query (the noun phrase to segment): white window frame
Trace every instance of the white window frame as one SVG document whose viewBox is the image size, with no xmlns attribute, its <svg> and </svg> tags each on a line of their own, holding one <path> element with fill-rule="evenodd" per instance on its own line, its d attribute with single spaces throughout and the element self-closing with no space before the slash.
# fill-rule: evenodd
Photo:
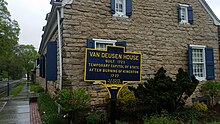
<svg viewBox="0 0 220 124">
<path fill-rule="evenodd" d="M 122 4 L 123 8 L 123 12 L 118 12 L 116 8 L 116 5 L 119 0 L 115 0 L 115 14 L 113 16 L 123 17 L 128 18 L 128 16 L 126 16 L 126 0 L 123 0 L 123 6 Z"/>
<path fill-rule="evenodd" d="M 114 40 L 110 40 L 100 39 L 93 39 L 95 42 L 95 49 L 97 49 L 96 45 L 97 43 L 101 43 L 106 44 L 104 43 L 109 44 L 113 44 L 114 47 L 116 45 L 114 44 L 118 41 Z"/>
<path fill-rule="evenodd" d="M 197 80 L 202 81 L 206 80 L 206 61 L 205 50 L 206 46 L 200 45 L 191 45 L 189 46 L 193 48 L 191 49 L 202 49 L 203 51 L 203 61 L 204 59 L 203 66 L 204 66 L 203 69 L 204 67 L 203 77 L 201 77 L 195 76 Z M 193 57 L 192 60 L 192 65 L 194 62 L 193 61 Z"/>
<path fill-rule="evenodd" d="M 180 12 L 181 10 L 180 15 L 181 13 L 180 17 L 182 14 L 182 9 L 181 8 L 185 8 L 185 18 L 187 19 L 183 20 L 181 19 L 180 23 L 183 24 L 188 24 L 189 23 L 188 18 L 188 9 L 189 5 L 185 4 L 178 4 L 180 5 Z"/>
</svg>

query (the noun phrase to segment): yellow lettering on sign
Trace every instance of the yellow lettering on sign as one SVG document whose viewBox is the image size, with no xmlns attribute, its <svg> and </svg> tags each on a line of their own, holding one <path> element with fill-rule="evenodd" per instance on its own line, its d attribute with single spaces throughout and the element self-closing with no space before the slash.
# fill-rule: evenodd
<svg viewBox="0 0 220 124">
<path fill-rule="evenodd" d="M 122 55 L 120 54 L 116 54 L 112 53 L 114 54 L 110 53 L 102 53 L 101 56 L 102 58 L 111 59 L 122 59 Z"/>
<path fill-rule="evenodd" d="M 125 55 L 124 54 L 123 59 L 128 60 L 134 60 L 138 61 L 139 60 L 139 56 L 135 55 Z"/>
<path fill-rule="evenodd" d="M 90 52 L 90 57 L 100 57 L 100 53 L 96 52 Z"/>
</svg>

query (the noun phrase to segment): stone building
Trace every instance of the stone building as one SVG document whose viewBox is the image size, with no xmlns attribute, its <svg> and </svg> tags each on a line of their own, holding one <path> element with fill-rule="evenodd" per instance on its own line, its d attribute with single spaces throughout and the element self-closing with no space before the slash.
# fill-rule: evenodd
<svg viewBox="0 0 220 124">
<path fill-rule="evenodd" d="M 51 0 L 52 7 L 51 12 L 46 15 L 47 24 L 43 28 L 43 33 L 39 51 L 40 56 L 40 68 L 38 72 L 41 76 L 37 78 L 45 88 L 47 84 L 48 91 L 52 95 L 56 95 L 56 89 L 69 89 L 86 88 L 88 92 L 92 94 L 93 98 L 90 104 L 95 105 L 102 104 L 105 100 L 106 91 L 103 86 L 94 82 L 84 82 L 84 74 L 85 48 L 92 47 L 96 49 L 106 49 L 106 45 L 115 45 L 119 42 L 123 42 L 127 51 L 139 52 L 142 53 L 143 64 L 142 67 L 142 80 L 144 82 L 148 78 L 153 76 L 160 67 L 164 67 L 167 71 L 169 76 L 174 77 L 180 67 L 189 71 L 190 75 L 195 75 L 200 81 L 211 80 L 215 80 L 220 81 L 219 44 L 219 29 L 220 22 L 208 5 L 204 0 Z"/>
</svg>

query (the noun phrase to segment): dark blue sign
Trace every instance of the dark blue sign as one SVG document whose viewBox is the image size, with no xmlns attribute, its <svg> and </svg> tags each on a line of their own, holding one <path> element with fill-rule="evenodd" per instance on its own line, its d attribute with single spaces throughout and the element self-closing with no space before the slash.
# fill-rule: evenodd
<svg viewBox="0 0 220 124">
<path fill-rule="evenodd" d="M 113 46 L 107 46 L 107 51 L 98 50 L 92 49 L 86 49 L 85 71 L 84 80 L 87 81 L 97 81 L 101 82 L 105 84 L 125 84 L 126 82 L 135 81 L 140 81 L 141 79 L 141 64 L 142 58 L 140 53 L 132 53 L 124 52 L 125 47 Z"/>
</svg>

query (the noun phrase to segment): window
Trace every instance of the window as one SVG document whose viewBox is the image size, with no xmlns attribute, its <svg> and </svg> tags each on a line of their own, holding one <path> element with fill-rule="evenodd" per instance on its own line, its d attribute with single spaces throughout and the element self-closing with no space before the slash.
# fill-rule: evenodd
<svg viewBox="0 0 220 124">
<path fill-rule="evenodd" d="M 116 0 L 115 2 L 115 6 L 116 14 L 120 16 L 126 15 L 125 14 L 125 10 L 126 12 L 125 7 L 125 0 Z"/>
<path fill-rule="evenodd" d="M 194 75 L 197 79 L 201 81 L 202 80 L 213 80 L 214 78 L 214 61 L 213 48 L 209 48 L 205 46 L 197 45 L 190 45 L 188 50 L 189 64 L 189 71 L 190 77 Z"/>
<path fill-rule="evenodd" d="M 201 80 L 205 80 L 206 75 L 205 72 L 205 54 L 204 50 L 205 52 L 204 48 L 206 47 L 192 47 L 192 57 L 193 69 L 193 73 L 196 78 Z"/>
<path fill-rule="evenodd" d="M 117 41 L 113 40 L 107 40 L 97 39 L 93 39 L 95 42 L 95 49 L 102 50 L 106 50 L 107 46 L 107 45 L 111 45 L 115 46 L 115 42 Z"/>
<path fill-rule="evenodd" d="M 178 19 L 179 23 L 183 24 L 187 23 L 192 24 L 193 22 L 193 14 L 192 7 L 186 4 L 178 4 L 178 17 L 179 15 Z"/>
<path fill-rule="evenodd" d="M 186 23 L 188 22 L 188 16 L 187 7 L 182 7 L 181 10 L 181 22 Z"/>
<path fill-rule="evenodd" d="M 111 0 L 111 11 L 113 16 L 126 17 L 131 16 L 132 14 L 132 0 Z"/>
</svg>

